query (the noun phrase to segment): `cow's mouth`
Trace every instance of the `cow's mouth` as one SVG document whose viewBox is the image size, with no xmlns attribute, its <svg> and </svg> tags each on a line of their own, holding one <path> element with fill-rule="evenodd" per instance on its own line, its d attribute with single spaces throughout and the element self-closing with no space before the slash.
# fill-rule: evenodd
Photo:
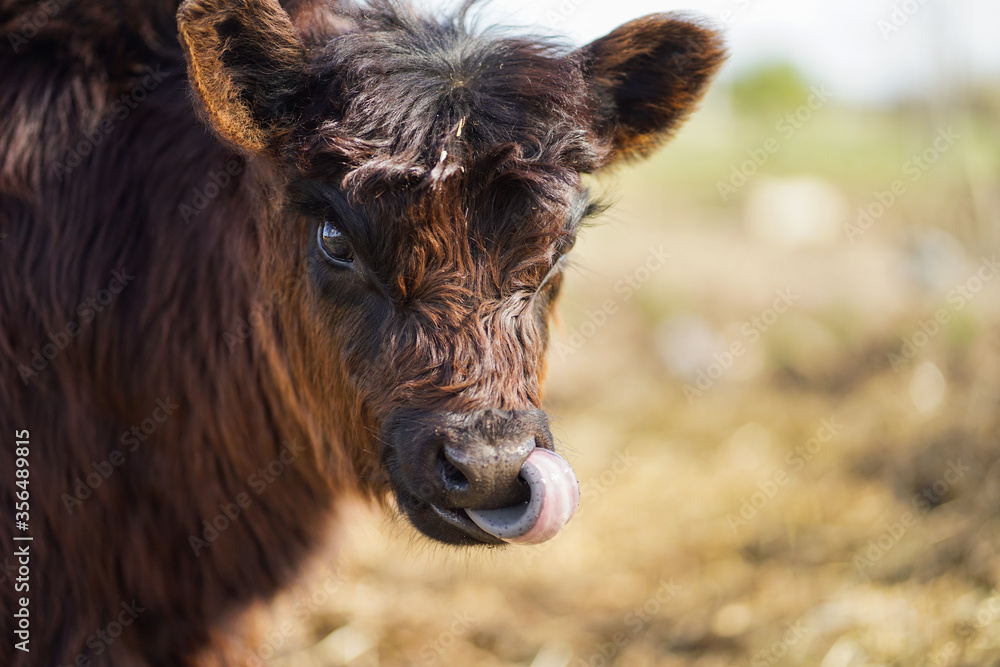
<svg viewBox="0 0 1000 667">
<path fill-rule="evenodd" d="M 446 543 L 461 545 L 538 544 L 554 537 L 575 513 L 579 500 L 579 486 L 572 469 L 566 461 L 549 449 L 535 448 L 525 461 L 518 479 L 527 487 L 524 502 L 494 509 L 469 509 L 445 506 L 424 500 L 397 486 L 396 493 L 398 505 L 416 527 L 427 536 Z"/>
<path fill-rule="evenodd" d="M 443 507 L 420 499 L 405 492 L 396 491 L 397 504 L 415 527 L 426 536 L 444 543 L 458 545 L 499 545 L 505 543 L 502 539 L 492 536 L 477 526 L 462 509 Z"/>
</svg>

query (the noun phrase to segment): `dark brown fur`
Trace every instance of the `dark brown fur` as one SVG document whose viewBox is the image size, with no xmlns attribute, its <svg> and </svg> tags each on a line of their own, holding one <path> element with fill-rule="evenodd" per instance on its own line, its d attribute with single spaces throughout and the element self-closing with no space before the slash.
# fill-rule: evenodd
<svg viewBox="0 0 1000 667">
<path fill-rule="evenodd" d="M 540 406 L 548 312 L 559 287 L 559 265 L 589 209 L 578 175 L 653 149 L 688 114 L 723 55 L 714 33 L 668 16 L 649 17 L 575 53 L 541 42 L 467 30 L 464 17 L 432 21 L 386 1 L 365 10 L 306 1 L 284 3 L 287 14 L 270 0 L 206 0 L 183 5 L 179 44 L 171 1 L 62 3 L 32 38 L 0 47 L 0 406 L 0 503 L 13 506 L 14 431 L 30 430 L 32 653 L 13 651 L 10 639 L 17 598 L 8 581 L 2 586 L 0 665 L 63 665 L 84 654 L 96 665 L 235 665 L 247 649 L 232 637 L 243 610 L 287 584 L 328 528 L 339 499 L 356 492 L 382 499 L 389 489 L 379 434 L 388 420 L 408 410 L 534 409 Z M 156 407 L 158 399 L 179 405 L 81 504 L 65 499 Z M 355 271 L 333 271 L 317 253 L 316 221 L 333 217 L 350 238 L 358 259 Z M 216 540 L 195 552 L 189 540 L 243 492 L 253 500 Z M 86 641 L 134 600 L 145 611 L 99 654 Z M 0 0 L 0 33 L 18 35 L 40 8 L 35 2 Z M 89 320 L 77 308 L 108 286 L 116 269 L 135 277 Z M 286 451 L 298 453 L 260 494 L 251 487 L 255 473 Z M 32 368 L 32 358 L 73 321 L 79 329 L 43 368 Z M 120 99 L 151 78 L 147 66 L 159 72 L 142 101 L 123 114 Z M 231 181 L 199 209 L 197 193 L 228 167 Z M 3 557 L 19 532 L 6 520 L 0 526 Z M 68 166 L 82 141 L 92 146 L 75 167 Z"/>
</svg>

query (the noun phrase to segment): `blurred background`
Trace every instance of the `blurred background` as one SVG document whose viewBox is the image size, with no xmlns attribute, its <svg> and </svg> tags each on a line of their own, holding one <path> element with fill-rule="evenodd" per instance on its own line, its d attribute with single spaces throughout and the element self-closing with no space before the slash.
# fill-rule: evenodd
<svg viewBox="0 0 1000 667">
<path fill-rule="evenodd" d="M 268 608 L 260 660 L 274 666 L 521 665 L 528 667 L 723 665 L 1000 665 L 1000 416 L 1000 46 L 1000 3 L 984 0 L 688 0 L 495 0 L 479 11 L 484 18 L 583 44 L 630 19 L 655 11 L 688 9 L 725 29 L 733 56 L 701 109 L 657 157 L 590 182 L 616 205 L 578 244 L 552 346 L 547 402 L 561 450 L 576 469 L 584 491 L 579 514 L 556 540 L 539 547 L 463 552 L 431 545 L 404 524 L 364 505 L 349 509 L 343 530 L 306 580 Z"/>
</svg>

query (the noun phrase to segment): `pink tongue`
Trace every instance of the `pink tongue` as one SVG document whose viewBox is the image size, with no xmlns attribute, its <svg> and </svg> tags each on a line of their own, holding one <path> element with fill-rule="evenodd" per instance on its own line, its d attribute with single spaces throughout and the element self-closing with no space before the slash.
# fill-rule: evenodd
<svg viewBox="0 0 1000 667">
<path fill-rule="evenodd" d="M 524 462 L 520 475 L 528 483 L 531 493 L 530 500 L 523 504 L 491 510 L 465 510 L 471 520 L 487 533 L 511 543 L 522 544 L 537 544 L 553 538 L 575 513 L 579 502 L 579 486 L 571 466 L 563 459 L 552 451 L 536 448 Z"/>
</svg>

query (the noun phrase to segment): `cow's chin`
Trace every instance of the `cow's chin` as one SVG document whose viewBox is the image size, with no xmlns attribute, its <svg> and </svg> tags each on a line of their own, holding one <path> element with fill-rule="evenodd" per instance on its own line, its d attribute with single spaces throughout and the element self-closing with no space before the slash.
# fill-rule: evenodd
<svg viewBox="0 0 1000 667">
<path fill-rule="evenodd" d="M 399 508 L 419 531 L 431 539 L 451 545 L 466 546 L 494 546 L 503 545 L 504 541 L 486 532 L 474 523 L 463 509 L 442 507 L 423 500 L 404 491 L 396 490 L 395 495 Z"/>
</svg>

